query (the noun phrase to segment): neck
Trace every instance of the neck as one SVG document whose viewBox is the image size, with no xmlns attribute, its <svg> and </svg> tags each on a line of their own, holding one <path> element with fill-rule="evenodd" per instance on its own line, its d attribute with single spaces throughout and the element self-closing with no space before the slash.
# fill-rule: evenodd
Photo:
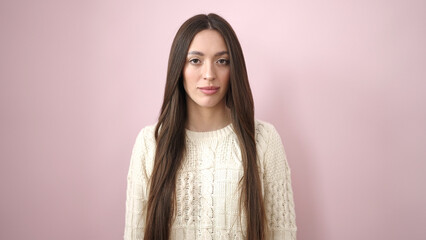
<svg viewBox="0 0 426 240">
<path fill-rule="evenodd" d="M 197 105 L 193 104 L 188 104 L 187 111 L 188 109 L 188 117 L 186 127 L 189 130 L 199 132 L 204 132 L 217 130 L 225 127 L 231 123 L 230 109 L 226 107 L 224 103 L 217 106 L 209 108 L 201 107 Z"/>
</svg>

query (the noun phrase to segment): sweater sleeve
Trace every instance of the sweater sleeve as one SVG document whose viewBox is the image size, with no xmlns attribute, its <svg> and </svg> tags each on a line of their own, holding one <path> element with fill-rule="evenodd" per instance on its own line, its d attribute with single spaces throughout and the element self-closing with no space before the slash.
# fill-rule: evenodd
<svg viewBox="0 0 426 240">
<path fill-rule="evenodd" d="M 275 128 L 271 124 L 267 129 L 269 130 L 269 138 L 267 142 L 264 158 L 264 177 L 265 197 L 264 195 L 265 208 L 268 224 L 268 239 L 296 240 L 296 235 L 297 227 L 296 227 L 294 203 L 291 182 L 291 174 L 286 155 L 281 139 Z"/>
<path fill-rule="evenodd" d="M 144 133 L 146 129 L 142 129 L 139 133 L 134 144 L 131 156 L 129 169 L 127 177 L 126 206 L 124 240 L 143 240 L 145 220 L 144 211 L 147 202 L 146 189 L 147 180 L 145 168 L 146 150 L 146 145 L 144 137 Z"/>
</svg>

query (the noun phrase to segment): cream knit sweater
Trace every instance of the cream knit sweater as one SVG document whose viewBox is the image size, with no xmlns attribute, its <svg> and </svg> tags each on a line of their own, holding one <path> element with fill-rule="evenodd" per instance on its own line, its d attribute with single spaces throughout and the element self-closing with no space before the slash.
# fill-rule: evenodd
<svg viewBox="0 0 426 240">
<path fill-rule="evenodd" d="M 171 230 L 171 239 L 185 240 L 200 239 L 229 239 L 242 240 L 246 230 L 244 211 L 240 221 L 239 206 L 239 192 L 238 183 L 243 174 L 240 148 L 231 124 L 219 130 L 208 132 L 195 132 L 186 130 L 186 145 L 187 149 L 182 166 L 178 173 L 176 185 L 176 193 L 177 207 Z M 295 214 L 290 170 L 279 134 L 271 124 L 256 120 L 256 141 L 266 214 L 268 223 L 268 239 L 295 240 L 297 227 L 295 221 Z M 149 126 L 142 129 L 138 135 L 133 148 L 127 180 L 127 195 L 124 240 L 142 240 L 144 235 L 145 209 L 148 195 L 147 184 L 152 171 L 155 148 L 154 130 L 155 126 Z"/>
</svg>

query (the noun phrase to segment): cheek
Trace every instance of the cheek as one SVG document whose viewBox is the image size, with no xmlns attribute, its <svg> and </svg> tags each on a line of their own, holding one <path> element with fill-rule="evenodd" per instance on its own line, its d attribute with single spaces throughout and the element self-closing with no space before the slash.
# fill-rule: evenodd
<svg viewBox="0 0 426 240">
<path fill-rule="evenodd" d="M 230 70 L 228 69 L 226 70 L 224 70 L 221 74 L 221 79 L 224 85 L 225 84 L 227 86 L 228 86 L 230 78 Z"/>
<path fill-rule="evenodd" d="M 187 67 L 185 67 L 183 71 L 183 81 L 185 89 L 187 90 L 187 88 L 192 86 L 192 85 L 196 84 L 197 80 L 197 73 L 194 69 L 189 66 Z"/>
</svg>

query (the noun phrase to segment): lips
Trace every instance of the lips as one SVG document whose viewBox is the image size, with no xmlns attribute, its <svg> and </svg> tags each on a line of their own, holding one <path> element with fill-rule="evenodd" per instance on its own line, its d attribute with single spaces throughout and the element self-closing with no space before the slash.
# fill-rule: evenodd
<svg viewBox="0 0 426 240">
<path fill-rule="evenodd" d="M 202 93 L 203 92 L 205 94 L 210 95 L 215 94 L 217 91 L 218 93 L 218 91 L 220 87 L 214 86 L 208 86 L 204 87 L 200 87 L 197 89 L 200 89 Z"/>
</svg>

